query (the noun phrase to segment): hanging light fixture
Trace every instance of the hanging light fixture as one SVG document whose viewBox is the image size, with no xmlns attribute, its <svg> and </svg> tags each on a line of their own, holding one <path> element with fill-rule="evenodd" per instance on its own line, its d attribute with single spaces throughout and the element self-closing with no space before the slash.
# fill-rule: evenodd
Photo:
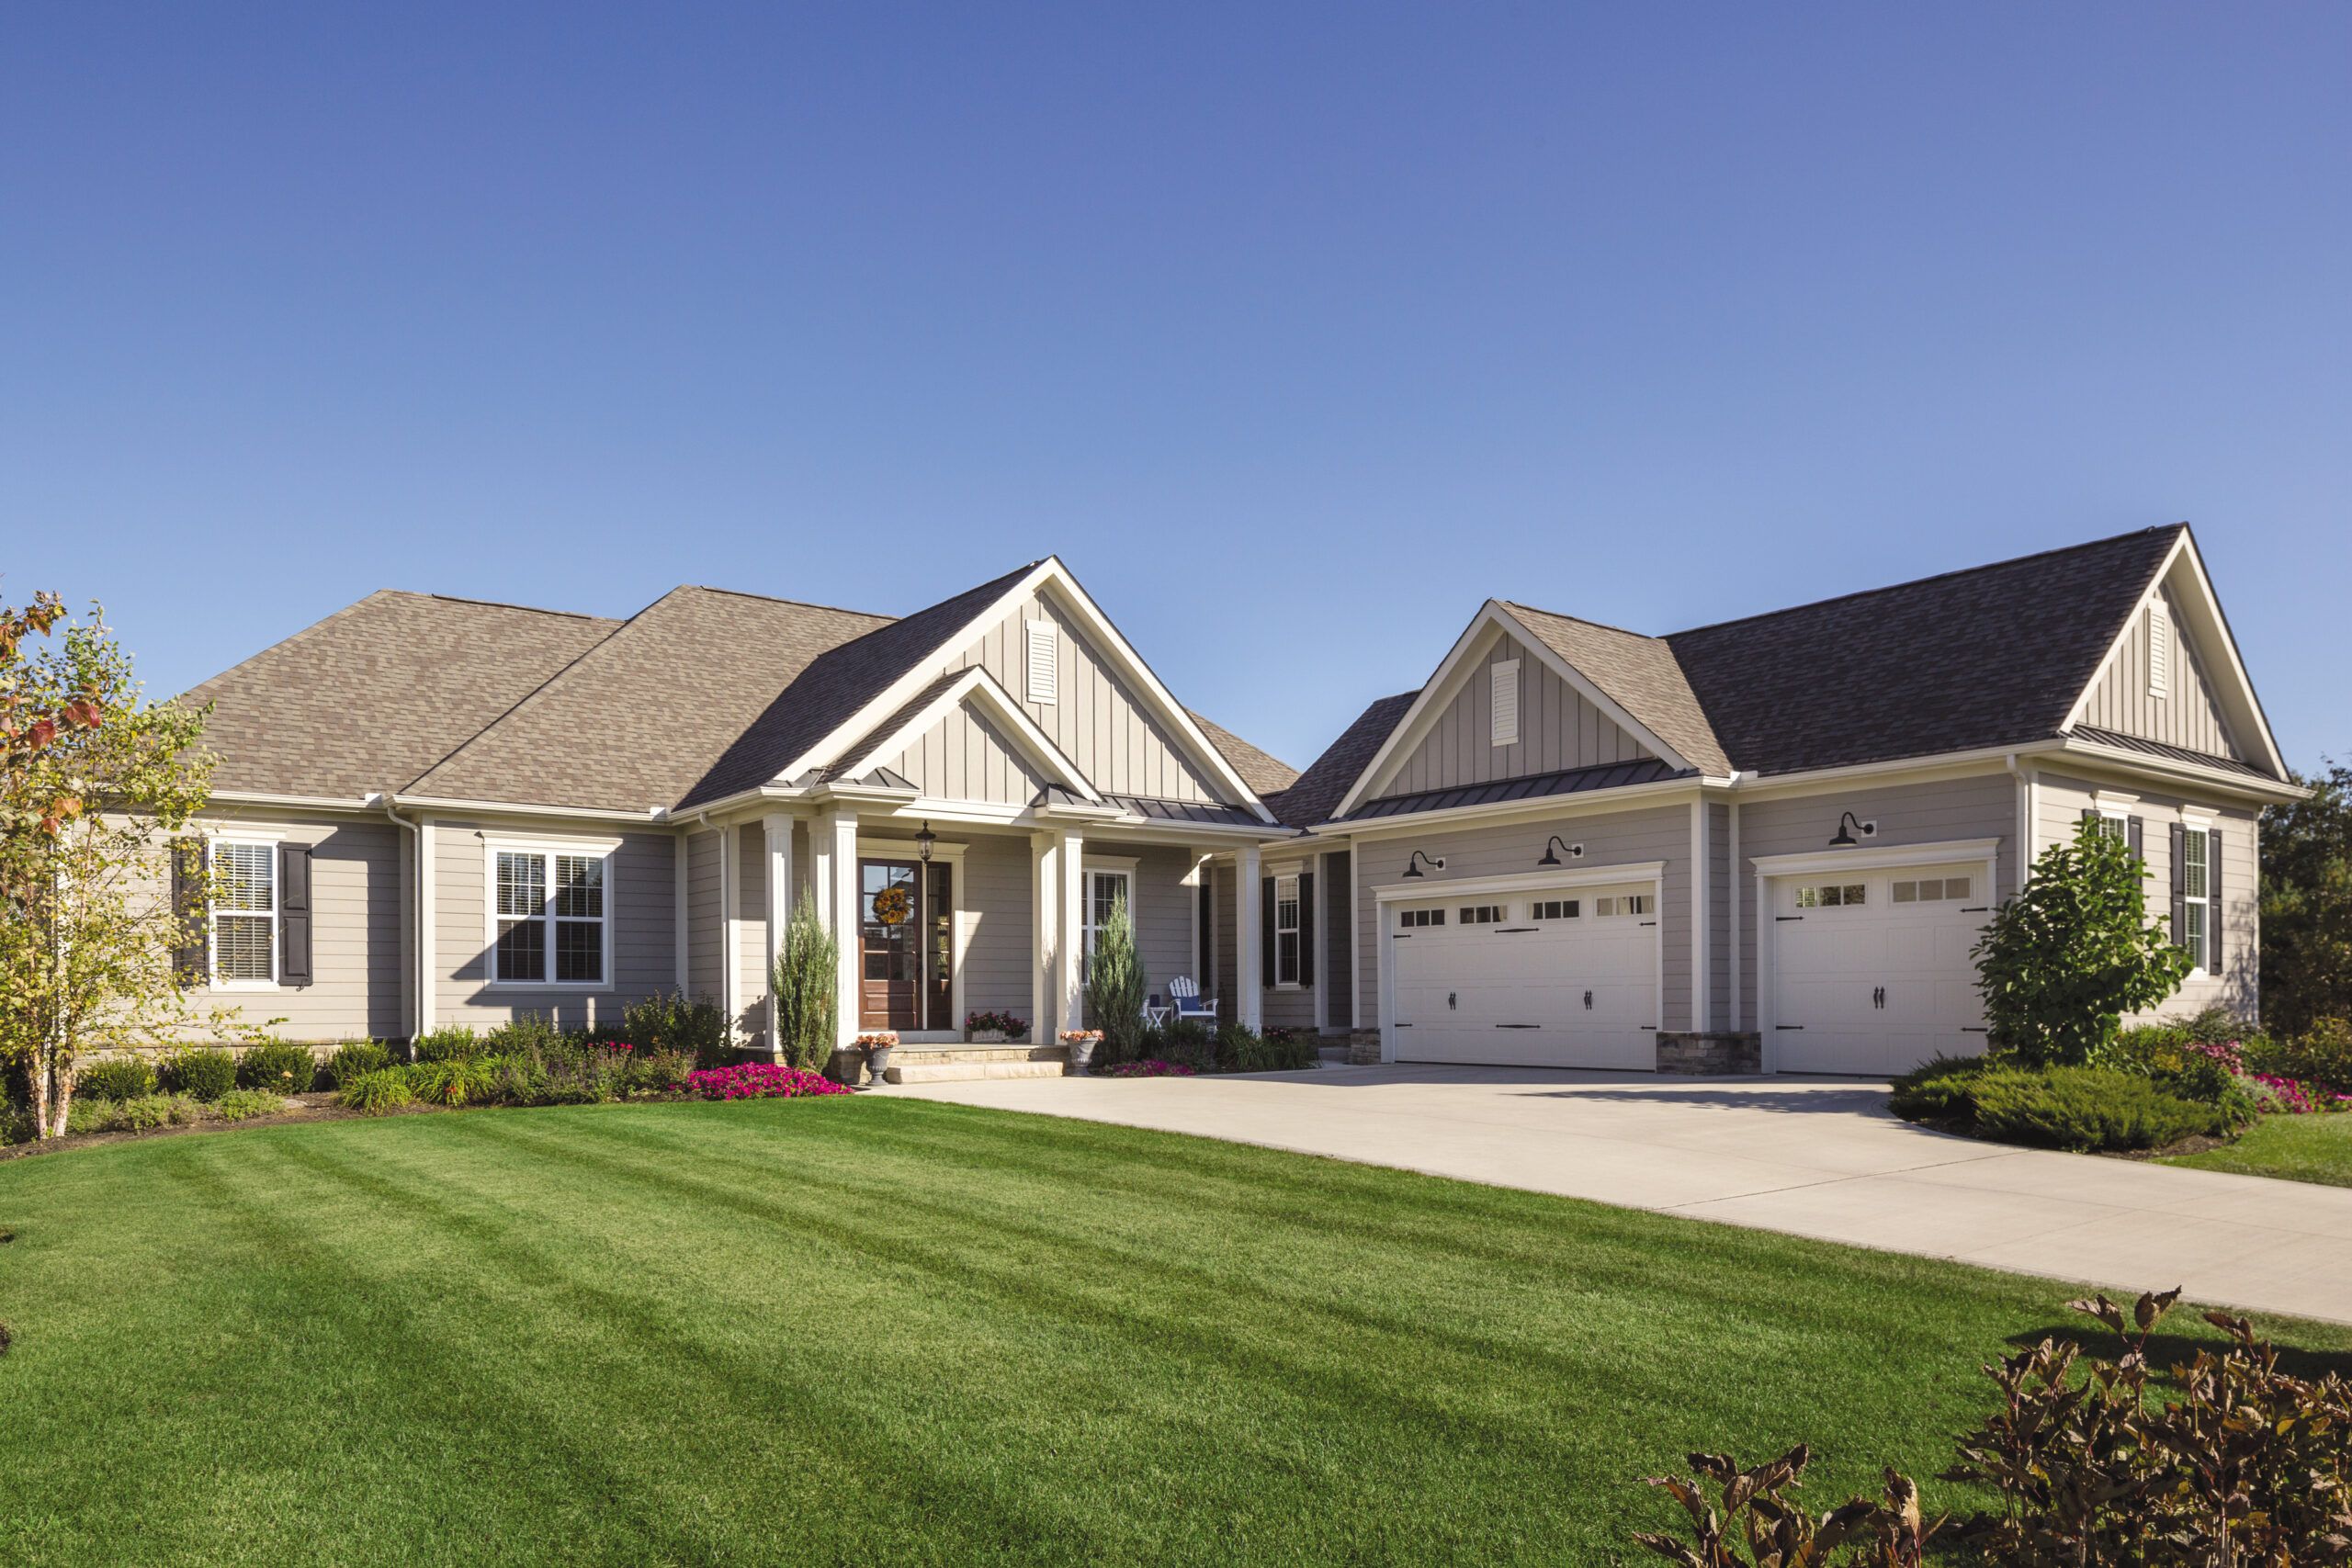
<svg viewBox="0 0 2352 1568">
<path fill-rule="evenodd" d="M 1424 874 L 1416 863 L 1425 863 L 1432 869 L 1442 871 L 1446 863 L 1443 858 L 1432 858 L 1418 849 L 1412 852 L 1403 876 L 1408 879 L 1421 879 Z"/>
<path fill-rule="evenodd" d="M 1853 832 L 1849 831 L 1849 824 L 1863 837 L 1874 836 L 1876 829 L 1875 822 L 1863 822 L 1849 810 L 1841 815 L 1837 833 L 1829 841 L 1829 847 L 1856 847 L 1858 840 Z"/>
<path fill-rule="evenodd" d="M 1558 852 L 1563 851 L 1572 859 L 1581 858 L 1586 851 L 1582 844 L 1568 845 L 1556 834 L 1549 838 L 1544 853 L 1537 863 L 1541 867 L 1557 867 L 1563 863 Z"/>
<path fill-rule="evenodd" d="M 919 860 L 926 863 L 931 861 L 936 839 L 925 819 L 914 840 Z"/>
</svg>

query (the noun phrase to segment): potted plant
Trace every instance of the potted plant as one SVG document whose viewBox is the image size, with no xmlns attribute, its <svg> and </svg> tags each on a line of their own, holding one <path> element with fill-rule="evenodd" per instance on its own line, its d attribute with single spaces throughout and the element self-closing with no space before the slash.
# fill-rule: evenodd
<svg viewBox="0 0 2352 1568">
<path fill-rule="evenodd" d="M 1098 1030 L 1073 1030 L 1061 1032 L 1058 1038 L 1067 1048 L 1069 1068 L 1073 1074 L 1084 1074 L 1088 1069 L 1096 1045 L 1102 1038 L 1102 1032 Z"/>
<path fill-rule="evenodd" d="M 882 1084 L 899 1039 L 895 1032 L 880 1031 L 860 1033 L 854 1043 L 866 1052 L 866 1060 L 870 1075 L 867 1087 Z"/>
<path fill-rule="evenodd" d="M 1026 1032 L 1027 1021 L 1006 1012 L 981 1010 L 968 1014 L 965 1025 L 967 1041 L 974 1043 L 995 1044 L 1015 1039 Z"/>
</svg>

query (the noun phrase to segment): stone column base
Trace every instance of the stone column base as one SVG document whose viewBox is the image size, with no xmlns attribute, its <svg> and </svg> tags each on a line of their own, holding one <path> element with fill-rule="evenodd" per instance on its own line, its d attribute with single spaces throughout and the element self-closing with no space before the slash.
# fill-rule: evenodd
<svg viewBox="0 0 2352 1568">
<path fill-rule="evenodd" d="M 1347 1036 L 1351 1065 L 1377 1065 L 1380 1060 L 1381 1038 L 1379 1031 L 1359 1031 L 1351 1032 Z"/>
<path fill-rule="evenodd" d="M 1656 1039 L 1657 1071 L 1662 1074 L 1694 1076 L 1761 1075 L 1760 1034 L 1754 1032 L 1659 1032 Z"/>
</svg>

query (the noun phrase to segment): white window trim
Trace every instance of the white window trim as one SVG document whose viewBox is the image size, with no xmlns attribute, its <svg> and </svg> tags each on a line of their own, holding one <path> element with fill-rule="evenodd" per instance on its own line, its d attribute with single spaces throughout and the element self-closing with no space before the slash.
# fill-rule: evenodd
<svg viewBox="0 0 2352 1568">
<path fill-rule="evenodd" d="M 1306 988 L 1295 972 L 1305 956 L 1303 940 L 1295 944 L 1294 976 L 1286 981 L 1280 977 L 1282 945 L 1281 939 L 1286 931 L 1295 939 L 1303 939 L 1305 913 L 1300 874 L 1294 870 L 1274 876 L 1274 913 L 1272 926 L 1275 973 L 1268 977 L 1270 988 L 1279 991 L 1297 991 Z M 1286 928 L 1281 924 L 1281 911 L 1284 898 L 1283 885 L 1289 884 L 1289 898 L 1296 912 L 1292 925 Z"/>
<path fill-rule="evenodd" d="M 503 991 L 578 994 L 609 992 L 615 989 L 615 942 L 617 854 L 623 844 L 619 839 L 582 840 L 484 836 L 484 989 Z M 547 872 L 551 910 L 538 918 L 552 927 L 551 899 L 555 884 L 552 856 L 593 856 L 604 861 L 603 912 L 599 919 L 602 938 L 601 981 L 591 983 L 551 979 L 511 980 L 498 977 L 496 950 L 500 917 L 497 905 L 497 863 L 500 853 L 537 854 L 550 861 Z M 556 955 L 555 931 L 548 930 L 544 951 L 547 969 L 551 974 Z"/>
<path fill-rule="evenodd" d="M 2211 894 L 2213 877 L 2210 818 L 2201 819 L 2185 807 L 2181 813 L 2184 826 L 2183 843 L 2184 865 L 2180 868 L 2184 912 L 2191 907 L 2201 910 L 2199 951 L 2192 953 L 2192 968 L 2186 979 L 2194 980 L 2213 978 L 2205 962 L 2211 951 L 2216 904 Z M 2188 842 L 2193 840 L 2200 846 L 2199 852 L 2203 858 L 2207 893 L 2199 896 L 2187 892 Z M 2175 932 L 2175 939 L 2178 942 L 2183 933 Z M 2179 942 L 2185 950 L 2188 942 Z"/>
<path fill-rule="evenodd" d="M 207 835 L 205 866 L 207 880 L 205 934 L 207 987 L 213 990 L 248 992 L 272 991 L 281 987 L 281 934 L 282 890 L 279 886 L 278 847 L 284 835 L 248 831 L 225 831 Z M 213 850 L 217 845 L 240 845 L 267 848 L 269 854 L 271 906 L 267 913 L 269 934 L 267 944 L 270 971 L 268 979 L 223 979 L 219 973 L 216 934 L 218 916 L 225 911 L 212 899 Z M 259 912 L 231 910 L 226 913 L 251 918 Z"/>
<path fill-rule="evenodd" d="M 1490 742 L 1495 749 L 1514 746 L 1520 742 L 1523 705 L 1521 660 L 1515 658 L 1489 664 L 1489 691 Z M 1498 698 L 1507 681 L 1511 695 L 1509 722 L 1506 727 Z"/>
<path fill-rule="evenodd" d="M 1084 961 L 1091 961 L 1101 929 L 1095 920 L 1092 880 L 1096 875 L 1117 876 L 1125 885 L 1125 895 L 1131 922 L 1137 919 L 1137 858 L 1130 857 L 1081 855 L 1082 889 L 1080 912 L 1081 954 Z M 1138 957 L 1142 946 L 1138 933 Z"/>
</svg>

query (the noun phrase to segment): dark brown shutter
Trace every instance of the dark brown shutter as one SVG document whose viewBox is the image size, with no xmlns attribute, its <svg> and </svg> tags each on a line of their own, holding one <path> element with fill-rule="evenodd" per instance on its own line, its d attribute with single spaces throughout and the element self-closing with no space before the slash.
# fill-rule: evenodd
<svg viewBox="0 0 2352 1568">
<path fill-rule="evenodd" d="M 205 984 L 208 939 L 205 855 L 203 840 L 190 837 L 174 840 L 170 848 L 173 908 L 175 913 L 174 964 L 175 974 L 184 987 Z"/>
<path fill-rule="evenodd" d="M 1275 878 L 1261 877 L 1261 987 L 1271 987 L 1275 982 L 1275 954 L 1276 949 L 1274 931 L 1275 903 Z"/>
<path fill-rule="evenodd" d="M 2185 830 L 2182 824 L 2176 822 L 2169 827 L 2171 916 L 2170 937 L 2176 946 L 2185 946 L 2184 930 L 2186 925 Z"/>
<path fill-rule="evenodd" d="M 312 984 L 312 849 L 311 845 L 281 842 L 277 851 L 277 892 L 280 940 L 279 984 L 303 987 Z"/>
<path fill-rule="evenodd" d="M 1303 872 L 1299 880 L 1298 983 L 1302 986 L 1313 986 L 1315 977 L 1314 943 L 1315 922 L 1314 914 L 1315 874 Z"/>
<path fill-rule="evenodd" d="M 2221 830 L 2217 828 L 2210 830 L 2208 844 L 2208 898 L 2206 969 L 2208 973 L 2216 976 L 2222 974 L 2222 842 Z"/>
<path fill-rule="evenodd" d="M 2143 878 L 2145 874 L 2145 863 L 2143 847 L 2143 818 L 2132 817 L 2127 819 L 2127 847 L 2133 859 L 2140 863 Z"/>
<path fill-rule="evenodd" d="M 1210 998 L 1216 998 L 1216 943 L 1213 920 L 1214 900 L 1214 874 L 1207 866 L 1201 869 L 1197 897 L 1198 945 L 1203 973 L 1193 977 L 1201 987 L 1200 996 Z"/>
</svg>

